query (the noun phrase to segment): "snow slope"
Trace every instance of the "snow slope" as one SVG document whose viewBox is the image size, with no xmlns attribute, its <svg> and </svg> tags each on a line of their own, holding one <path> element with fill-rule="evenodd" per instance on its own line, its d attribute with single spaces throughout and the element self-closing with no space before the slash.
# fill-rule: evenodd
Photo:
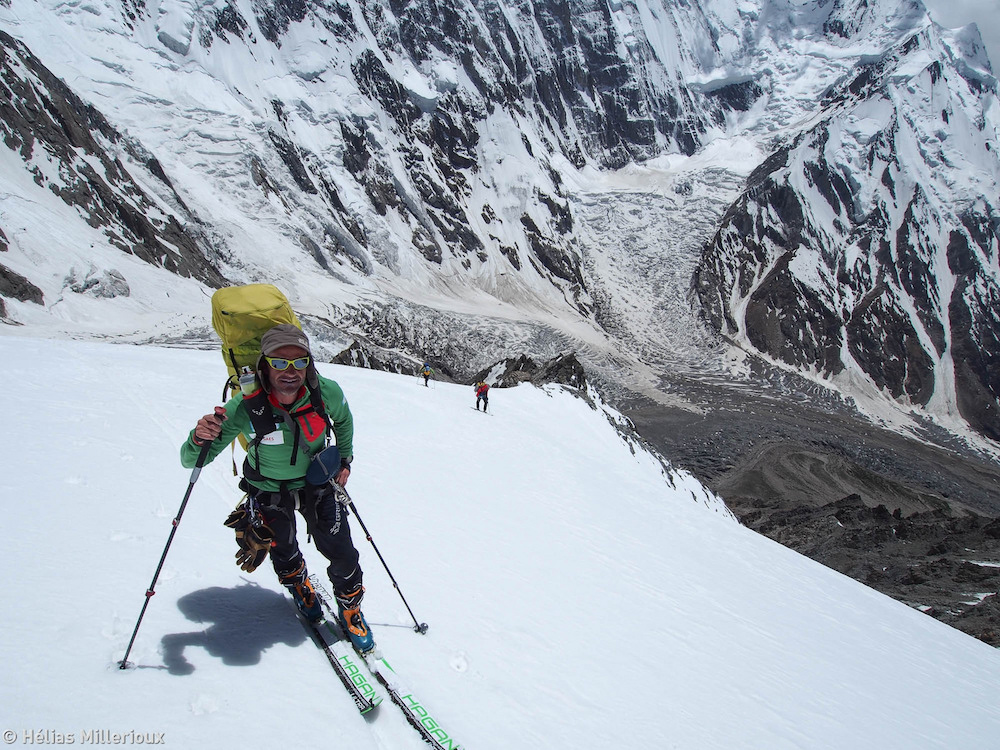
<svg viewBox="0 0 1000 750">
<path fill-rule="evenodd" d="M 414 634 L 407 612 L 362 534 L 354 530 L 367 575 L 366 612 L 386 656 L 455 739 L 469 750 L 557 747 L 836 749 L 995 748 L 1000 731 L 1000 652 L 739 526 L 718 500 L 685 473 L 665 473 L 654 457 L 622 440 L 603 413 L 556 388 L 521 387 L 492 392 L 492 417 L 474 412 L 471 388 L 329 365 L 319 368 L 342 383 L 355 413 L 357 462 L 348 490 L 427 634 Z M 206 469 L 196 483 L 132 653 L 135 670 L 117 668 L 191 474 L 178 464 L 177 449 L 190 427 L 218 399 L 225 370 L 216 352 L 7 337 L 1 337 L 9 427 L 2 436 L 4 524 L 0 665 L 0 729 L 15 747 L 37 740 L 83 743 L 102 730 L 185 748 L 296 745 L 416 750 L 425 745 L 387 702 L 370 721 L 359 716 L 323 658 L 305 636 L 270 569 L 244 575 L 232 562 L 235 544 L 222 522 L 238 498 L 226 453 Z M 312 546 L 304 545 L 313 570 L 323 569 Z"/>
</svg>

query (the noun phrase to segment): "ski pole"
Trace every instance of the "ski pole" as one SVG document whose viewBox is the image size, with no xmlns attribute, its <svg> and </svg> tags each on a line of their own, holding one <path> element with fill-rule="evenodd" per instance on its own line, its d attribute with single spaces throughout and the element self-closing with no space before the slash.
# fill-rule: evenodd
<svg viewBox="0 0 1000 750">
<path fill-rule="evenodd" d="M 345 489 L 335 482 L 332 482 L 333 487 L 346 498 L 347 504 L 356 517 L 366 536 L 366 538 L 372 546 L 401 598 L 415 624 L 414 631 L 422 634 L 426 633 L 428 627 L 428 623 L 419 623 L 413 612 L 402 593 L 400 588 L 381 553 L 375 544 L 371 535 L 357 511 L 356 507 Z"/>
<path fill-rule="evenodd" d="M 150 585 L 145 594 L 145 600 L 140 613 L 124 656 L 119 663 L 119 669 L 126 670 L 129 666 L 127 659 L 133 646 L 141 623 L 151 598 L 155 593 L 155 586 L 165 561 L 167 554 L 188 501 L 206 459 L 212 441 L 206 441 L 203 445 L 190 478 L 189 484 L 176 516 L 172 522 L 172 528 Z"/>
</svg>

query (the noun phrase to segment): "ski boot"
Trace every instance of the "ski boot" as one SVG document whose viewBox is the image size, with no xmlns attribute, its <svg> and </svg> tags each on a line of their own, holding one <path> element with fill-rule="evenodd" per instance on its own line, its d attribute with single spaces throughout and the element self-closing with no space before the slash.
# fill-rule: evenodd
<svg viewBox="0 0 1000 750">
<path fill-rule="evenodd" d="M 373 650 L 375 645 L 370 629 L 360 610 L 360 605 L 364 592 L 363 586 L 358 586 L 355 591 L 344 595 L 336 594 L 339 619 L 354 647 L 359 653 L 365 654 Z"/>
<path fill-rule="evenodd" d="M 306 571 L 304 561 L 297 570 L 292 573 L 280 576 L 280 581 L 290 592 L 298 610 L 304 619 L 313 624 L 317 623 L 324 618 L 322 607 Z"/>
</svg>

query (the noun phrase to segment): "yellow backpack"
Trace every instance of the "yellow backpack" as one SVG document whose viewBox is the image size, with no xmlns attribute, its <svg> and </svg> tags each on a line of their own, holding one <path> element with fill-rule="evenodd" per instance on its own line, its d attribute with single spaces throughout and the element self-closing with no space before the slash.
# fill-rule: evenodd
<svg viewBox="0 0 1000 750">
<path fill-rule="evenodd" d="M 276 325 L 287 323 L 292 324 L 301 329 L 301 325 L 284 294 L 271 284 L 250 284 L 219 289 L 212 295 L 212 325 L 221 340 L 221 350 L 229 375 L 223 390 L 222 403 L 227 402 L 230 392 L 235 392 L 239 387 L 239 378 L 245 367 L 255 372 L 261 352 L 260 348 L 262 335 Z M 241 434 L 238 439 L 243 449 L 247 449 L 247 441 Z M 234 458 L 234 474 L 236 469 Z"/>
<path fill-rule="evenodd" d="M 227 399 L 228 393 L 237 389 L 239 376 L 246 366 L 255 371 L 260 354 L 261 337 L 267 331 L 278 324 L 292 324 L 301 329 L 301 325 L 284 294 L 271 284 L 250 284 L 219 289 L 212 295 L 212 325 L 221 340 L 221 350 L 229 375 L 223 394 L 223 402 Z"/>
</svg>

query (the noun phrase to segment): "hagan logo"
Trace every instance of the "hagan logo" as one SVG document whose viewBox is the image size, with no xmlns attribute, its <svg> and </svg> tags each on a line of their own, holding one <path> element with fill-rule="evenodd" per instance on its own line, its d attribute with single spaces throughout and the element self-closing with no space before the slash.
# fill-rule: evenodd
<svg viewBox="0 0 1000 750">
<path fill-rule="evenodd" d="M 341 655 L 339 660 L 348 676 L 351 680 L 362 692 L 369 699 L 373 698 L 376 694 L 374 688 L 356 664 L 346 655 Z"/>
<path fill-rule="evenodd" d="M 406 703 L 406 707 L 435 740 L 446 750 L 463 750 L 447 733 L 428 712 L 416 699 L 411 693 L 404 696 L 400 699 Z"/>
</svg>

